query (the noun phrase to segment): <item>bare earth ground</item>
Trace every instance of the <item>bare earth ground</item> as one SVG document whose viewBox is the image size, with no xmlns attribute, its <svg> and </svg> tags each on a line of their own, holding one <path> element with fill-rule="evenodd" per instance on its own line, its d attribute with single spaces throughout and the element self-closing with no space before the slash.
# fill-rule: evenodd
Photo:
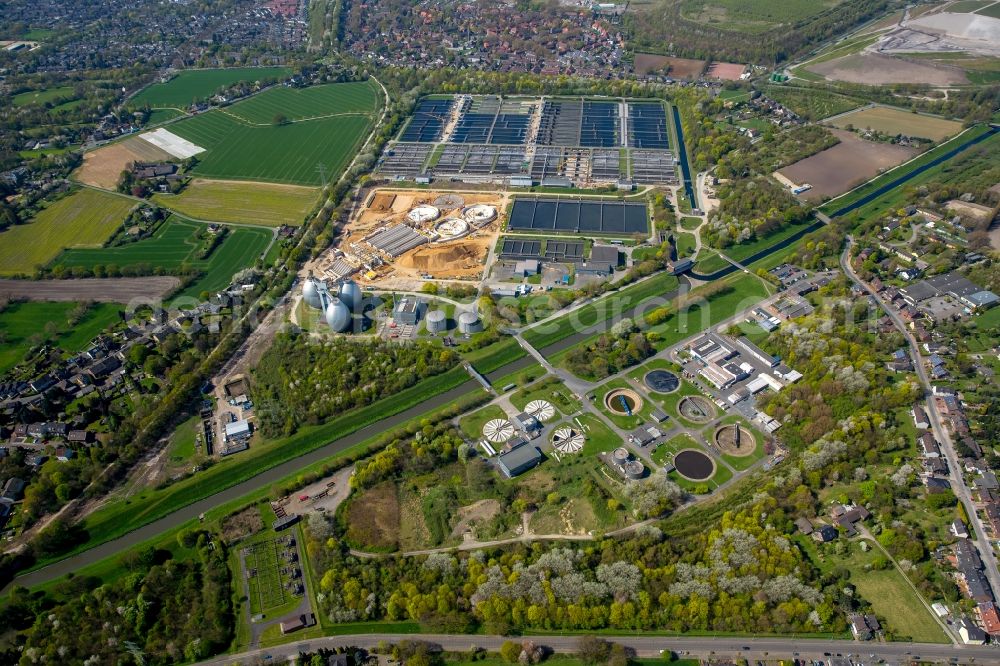
<svg viewBox="0 0 1000 666">
<path fill-rule="evenodd" d="M 452 537 L 461 537 L 464 533 L 470 529 L 472 523 L 487 522 L 500 512 L 501 508 L 499 501 L 492 499 L 484 499 L 459 509 L 458 514 L 459 519 L 452 531 Z"/>
<path fill-rule="evenodd" d="M 800 196 L 808 200 L 820 200 L 825 196 L 837 196 L 868 180 L 884 170 L 902 163 L 917 154 L 916 150 L 895 145 L 865 141 L 852 132 L 837 129 L 832 131 L 840 139 L 840 143 L 779 171 L 784 177 L 797 184 L 810 184 L 813 188 Z"/>
<path fill-rule="evenodd" d="M 9 298 L 45 301 L 86 301 L 128 303 L 134 300 L 144 298 L 162 298 L 177 287 L 181 281 L 175 276 L 151 276 L 147 277 L 115 278 L 91 278 L 35 281 L 27 280 L 0 279 L 0 296 Z"/>
<path fill-rule="evenodd" d="M 438 278 L 478 277 L 483 271 L 483 260 L 486 256 L 491 245 L 496 242 L 496 235 L 473 237 L 446 244 L 424 246 L 403 255 L 397 260 L 396 265 L 403 272 L 410 268 L 415 274 L 426 273 Z"/>
<path fill-rule="evenodd" d="M 651 54 L 635 54 L 635 68 L 637 73 L 642 74 L 665 69 L 669 67 L 668 75 L 674 78 L 694 78 L 700 75 L 706 63 L 702 60 L 681 58 Z"/>
<path fill-rule="evenodd" d="M 162 161 L 175 159 L 172 155 L 136 137 L 131 137 L 122 141 L 84 153 L 82 166 L 76 171 L 76 176 L 81 182 L 98 187 L 115 190 L 121 172 L 127 168 L 128 164 L 137 161 Z"/>
<path fill-rule="evenodd" d="M 746 69 L 745 65 L 721 62 L 713 62 L 706 73 L 706 78 L 712 78 L 733 81 L 738 81 L 743 73 Z"/>
<path fill-rule="evenodd" d="M 1000 251 L 1000 223 L 992 228 L 989 232 L 990 245 L 995 251 Z"/>
<path fill-rule="evenodd" d="M 365 263 L 360 253 L 366 251 L 364 241 L 375 229 L 402 224 L 409 224 L 429 234 L 445 218 L 461 217 L 463 208 L 475 204 L 489 204 L 497 210 L 497 218 L 478 229 L 472 229 L 468 235 L 444 242 L 426 244 L 410 250 L 376 270 L 374 276 L 360 273 L 354 276 L 361 284 L 383 287 L 393 284 L 398 286 L 398 280 L 421 280 L 426 273 L 436 279 L 461 279 L 476 278 L 481 275 L 490 249 L 496 242 L 509 195 L 503 192 L 450 191 L 445 190 L 419 191 L 388 188 L 378 188 L 370 199 L 365 195 L 366 204 L 358 209 L 344 229 L 345 233 L 336 247 L 322 255 L 311 267 L 317 275 L 324 276 L 342 252 L 349 262 L 355 266 Z M 438 206 L 441 216 L 436 220 L 420 224 L 408 223 L 405 216 L 416 206 L 433 203 L 445 195 L 458 195 L 464 202 L 459 206 Z M 423 284 L 417 283 L 416 290 Z"/>
<path fill-rule="evenodd" d="M 831 80 L 870 85 L 885 85 L 897 83 L 906 83 L 934 85 L 947 85 L 968 83 L 965 73 L 961 69 L 935 64 L 916 62 L 874 53 L 859 53 L 807 66 L 807 70 Z"/>
</svg>

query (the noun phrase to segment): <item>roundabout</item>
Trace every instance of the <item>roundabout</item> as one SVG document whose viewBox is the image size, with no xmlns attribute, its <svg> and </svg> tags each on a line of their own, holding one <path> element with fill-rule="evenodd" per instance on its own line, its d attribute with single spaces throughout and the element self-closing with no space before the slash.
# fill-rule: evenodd
<svg viewBox="0 0 1000 666">
<path fill-rule="evenodd" d="M 624 388 L 610 390 L 605 396 L 604 401 L 605 407 L 614 414 L 625 416 L 632 416 L 642 409 L 643 405 L 643 400 L 638 393 L 630 389 Z"/>
<path fill-rule="evenodd" d="M 692 449 L 684 449 L 675 454 L 673 460 L 674 467 L 678 474 L 692 481 L 703 481 L 707 480 L 713 476 L 715 472 L 715 462 L 706 454 L 700 450 Z"/>
<path fill-rule="evenodd" d="M 646 386 L 651 390 L 660 393 L 671 393 L 675 391 L 679 388 L 679 378 L 672 372 L 661 369 L 657 369 L 649 372 L 644 376 L 643 380 Z"/>
<path fill-rule="evenodd" d="M 716 413 L 714 405 L 706 397 L 695 395 L 683 397 L 677 406 L 677 410 L 682 417 L 689 421 L 697 423 L 706 423 L 714 418 Z"/>
</svg>

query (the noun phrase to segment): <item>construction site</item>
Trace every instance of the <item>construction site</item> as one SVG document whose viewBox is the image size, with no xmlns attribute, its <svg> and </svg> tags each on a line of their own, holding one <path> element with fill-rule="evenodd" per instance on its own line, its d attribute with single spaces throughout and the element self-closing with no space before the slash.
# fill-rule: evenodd
<svg viewBox="0 0 1000 666">
<path fill-rule="evenodd" d="M 490 248 L 496 244 L 508 198 L 504 193 L 460 193 L 428 190 L 424 191 L 379 188 L 369 191 L 349 222 L 339 243 L 330 249 L 312 268 L 319 278 L 337 281 L 349 276 L 361 284 L 377 287 L 400 281 L 436 279 L 478 281 L 483 275 Z"/>
</svg>

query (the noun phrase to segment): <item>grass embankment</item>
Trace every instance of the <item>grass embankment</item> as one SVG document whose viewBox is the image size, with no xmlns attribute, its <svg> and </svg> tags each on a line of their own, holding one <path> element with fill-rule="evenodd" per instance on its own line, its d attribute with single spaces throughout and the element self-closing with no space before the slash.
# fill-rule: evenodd
<svg viewBox="0 0 1000 666">
<path fill-rule="evenodd" d="M 177 534 L 194 527 L 216 529 L 221 519 L 242 509 L 267 500 L 275 487 L 283 488 L 297 483 L 302 479 L 321 474 L 329 474 L 350 461 L 389 443 L 385 433 L 380 433 L 323 459 L 297 469 L 274 483 L 260 487 L 240 497 L 220 504 L 206 511 L 202 520 L 195 518 L 136 545 L 131 550 L 141 549 L 148 546 L 169 552 L 175 557 L 194 554 L 189 550 L 185 549 L 177 543 Z M 98 561 L 86 564 L 72 573 L 74 577 L 96 577 L 108 584 L 131 572 L 121 565 L 119 554 Z M 399 425 L 399 429 L 416 427 L 425 419 L 433 419 L 453 406 L 447 405 L 413 418 Z M 64 577 L 33 586 L 32 590 L 55 592 Z M 473 405 L 476 398 L 466 396 L 458 401 L 462 407 Z M 333 630 L 331 634 L 352 633 Z M 358 623 L 357 626 L 369 626 L 369 623 Z M 39 567 L 50 562 L 39 562 Z M 376 628 L 380 623 L 372 623 Z"/>
<path fill-rule="evenodd" d="M 524 339 L 537 349 L 543 349 L 578 332 L 607 320 L 619 314 L 624 314 L 641 303 L 652 298 L 665 295 L 676 289 L 679 283 L 676 277 L 659 274 L 641 282 L 612 293 L 554 320 L 535 326 L 524 333 Z"/>
</svg>

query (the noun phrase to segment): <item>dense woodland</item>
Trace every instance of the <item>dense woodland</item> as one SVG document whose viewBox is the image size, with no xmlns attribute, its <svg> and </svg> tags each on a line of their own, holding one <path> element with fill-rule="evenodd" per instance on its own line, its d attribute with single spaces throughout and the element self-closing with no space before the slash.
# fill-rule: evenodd
<svg viewBox="0 0 1000 666">
<path fill-rule="evenodd" d="M 639 332 L 633 319 L 625 318 L 613 325 L 607 334 L 602 334 L 593 343 L 574 347 L 566 356 L 566 367 L 578 376 L 595 379 L 600 379 L 613 375 L 646 359 L 655 352 L 646 334 Z"/>
<path fill-rule="evenodd" d="M 519 629 L 710 629 L 730 631 L 795 631 L 840 630 L 844 623 L 814 584 L 815 574 L 796 546 L 782 535 L 790 523 L 769 499 L 761 498 L 762 502 L 725 515 L 719 524 L 688 539 L 666 539 L 661 531 L 650 526 L 627 540 L 606 539 L 584 548 L 551 547 L 540 544 L 455 555 L 382 559 L 377 569 L 350 555 L 331 529 L 311 520 L 309 549 L 322 573 L 319 603 L 331 619 L 341 622 L 366 619 L 417 620 L 429 628 L 462 632 L 480 626 L 490 633 L 506 633 Z"/>
<path fill-rule="evenodd" d="M 19 626 L 33 622 L 20 660 L 20 664 L 171 664 L 202 659 L 226 648 L 232 640 L 234 628 L 230 576 L 225 548 L 208 533 L 184 533 L 185 547 L 192 550 L 185 559 L 162 559 L 167 553 L 147 549 L 125 555 L 120 565 L 125 574 L 114 582 L 102 585 L 94 579 L 80 578 L 65 582 L 66 602 L 54 606 L 22 590 L 15 590 L 11 602 L 4 610 L 5 626 Z"/>
<path fill-rule="evenodd" d="M 727 182 L 718 188 L 720 206 L 710 217 L 708 223 L 702 232 L 705 239 L 714 247 L 725 248 L 735 244 L 746 242 L 760 236 L 764 236 L 788 225 L 804 222 L 809 214 L 809 210 L 801 204 L 781 185 L 766 176 Z"/>
<path fill-rule="evenodd" d="M 307 334 L 280 333 L 254 370 L 253 388 L 258 422 L 265 435 L 272 437 L 292 434 L 302 425 L 319 423 L 359 406 L 364 406 L 400 391 L 427 377 L 441 373 L 455 366 L 460 361 L 456 353 L 428 344 L 402 345 L 379 339 L 353 340 L 341 337 L 313 341 Z"/>
</svg>

